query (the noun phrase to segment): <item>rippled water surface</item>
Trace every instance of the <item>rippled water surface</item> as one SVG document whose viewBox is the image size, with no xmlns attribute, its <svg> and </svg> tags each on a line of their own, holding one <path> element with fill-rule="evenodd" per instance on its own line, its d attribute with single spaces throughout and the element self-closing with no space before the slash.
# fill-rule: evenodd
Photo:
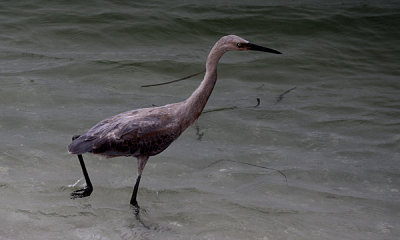
<svg viewBox="0 0 400 240">
<path fill-rule="evenodd" d="M 0 239 L 308 239 L 400 239 L 400 5 L 398 1 L 247 1 L 38 1 L 1 1 L 0 9 Z M 123 111 L 180 101 L 188 97 L 201 81 L 202 76 L 159 87 L 142 88 L 141 85 L 172 80 L 202 71 L 209 50 L 220 37 L 229 34 L 236 34 L 254 43 L 276 49 L 285 54 L 279 55 L 256 52 L 226 53 L 219 66 L 219 79 L 203 116 L 164 152 L 150 159 L 143 174 L 138 200 L 144 211 L 136 218 L 129 202 L 136 176 L 136 160 L 132 158 L 107 159 L 88 154 L 83 155 L 94 186 L 94 193 L 88 198 L 72 200 L 68 194 L 84 183 L 83 179 L 71 188 L 83 176 L 76 156 L 66 153 L 72 135 L 83 133 L 100 120 Z M 270 169 L 235 163 L 239 161 Z"/>
</svg>

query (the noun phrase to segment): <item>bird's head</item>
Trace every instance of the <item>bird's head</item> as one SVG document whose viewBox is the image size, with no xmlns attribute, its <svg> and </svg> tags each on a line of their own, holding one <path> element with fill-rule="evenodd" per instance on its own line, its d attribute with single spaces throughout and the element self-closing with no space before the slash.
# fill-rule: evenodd
<svg viewBox="0 0 400 240">
<path fill-rule="evenodd" d="M 280 54 L 282 53 L 276 50 L 264 47 L 251 43 L 248 41 L 238 36 L 234 35 L 228 35 L 223 37 L 217 42 L 217 43 L 221 49 L 226 52 L 227 51 L 244 51 L 248 50 L 259 51 L 267 52 L 276 54 Z"/>
</svg>

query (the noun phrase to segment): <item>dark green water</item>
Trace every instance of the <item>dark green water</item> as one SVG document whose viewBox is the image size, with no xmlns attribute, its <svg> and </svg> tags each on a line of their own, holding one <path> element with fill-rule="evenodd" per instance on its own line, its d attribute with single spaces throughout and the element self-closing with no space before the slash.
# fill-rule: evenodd
<svg viewBox="0 0 400 240">
<path fill-rule="evenodd" d="M 1 1 L 0 10 L 0 239 L 337 239 L 400 239 L 400 5 L 399 1 L 241 1 L 148 1 Z M 188 97 L 201 81 L 201 76 L 163 87 L 141 88 L 141 85 L 168 81 L 202 71 L 209 50 L 220 37 L 228 34 L 236 34 L 254 43 L 279 50 L 283 56 L 254 52 L 226 53 L 219 66 L 219 79 L 205 110 L 224 108 L 228 109 L 206 113 L 163 153 L 150 159 L 144 171 L 138 201 L 146 211 L 138 222 L 128 204 L 136 176 L 136 160 L 132 158 L 105 159 L 88 154 L 84 156 L 95 188 L 90 198 L 71 200 L 68 194 L 76 188 L 70 186 L 83 176 L 76 156 L 66 153 L 72 135 L 83 133 L 100 120 L 127 110 L 180 101 Z M 288 185 L 278 172 L 230 162 L 223 159 L 250 163 L 280 170 L 287 176 Z M 281 93 L 294 88 L 277 102 Z"/>
</svg>

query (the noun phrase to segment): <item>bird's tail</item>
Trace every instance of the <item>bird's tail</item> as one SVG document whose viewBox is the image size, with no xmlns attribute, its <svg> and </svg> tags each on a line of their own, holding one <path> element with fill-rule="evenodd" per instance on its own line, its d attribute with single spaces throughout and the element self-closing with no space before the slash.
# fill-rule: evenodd
<svg viewBox="0 0 400 240">
<path fill-rule="evenodd" d="M 92 151 L 93 146 L 93 142 L 90 138 L 89 140 L 85 135 L 81 136 L 77 136 L 79 137 L 74 136 L 73 139 L 72 143 L 68 146 L 68 151 L 73 154 L 81 154 Z"/>
</svg>

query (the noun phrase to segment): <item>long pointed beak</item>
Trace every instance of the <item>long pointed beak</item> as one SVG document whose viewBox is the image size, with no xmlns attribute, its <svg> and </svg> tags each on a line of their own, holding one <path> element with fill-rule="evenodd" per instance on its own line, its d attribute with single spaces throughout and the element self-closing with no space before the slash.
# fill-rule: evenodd
<svg viewBox="0 0 400 240">
<path fill-rule="evenodd" d="M 249 43 L 247 43 L 246 46 L 247 49 L 250 50 L 260 51 L 272 53 L 277 54 L 282 54 L 282 53 L 276 50 L 260 46 L 255 44 Z"/>
</svg>

